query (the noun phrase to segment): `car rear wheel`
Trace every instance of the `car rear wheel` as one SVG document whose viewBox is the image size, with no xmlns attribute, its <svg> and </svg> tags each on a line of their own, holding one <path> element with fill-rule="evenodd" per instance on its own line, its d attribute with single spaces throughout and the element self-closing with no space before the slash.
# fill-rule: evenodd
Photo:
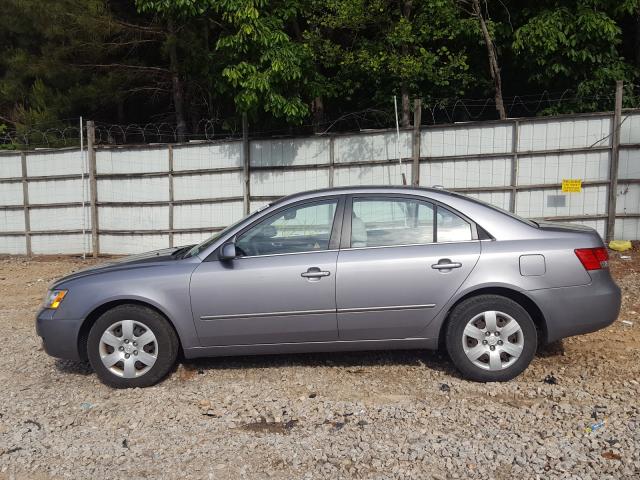
<svg viewBox="0 0 640 480">
<path fill-rule="evenodd" d="M 518 303 L 508 298 L 496 295 L 482 295 L 468 299 L 457 305 L 451 313 L 446 333 L 446 345 L 450 358 L 466 379 L 483 382 L 506 381 L 513 379 L 525 370 L 535 355 L 537 344 L 537 334 L 535 324 L 525 309 Z"/>
<path fill-rule="evenodd" d="M 164 317 L 152 309 L 138 305 L 120 305 L 101 315 L 90 330 L 87 342 L 87 351 L 90 363 L 102 382 L 114 388 L 147 387 L 155 384 L 165 377 L 175 363 L 179 346 L 177 337 L 172 327 Z"/>
</svg>

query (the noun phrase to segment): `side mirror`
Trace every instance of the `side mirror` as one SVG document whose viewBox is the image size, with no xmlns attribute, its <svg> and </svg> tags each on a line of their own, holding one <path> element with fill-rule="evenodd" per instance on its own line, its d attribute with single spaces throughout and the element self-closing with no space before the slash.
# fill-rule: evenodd
<svg viewBox="0 0 640 480">
<path fill-rule="evenodd" d="M 237 254 L 236 247 L 234 242 L 230 242 L 223 244 L 219 253 L 219 260 L 231 260 L 235 259 L 238 255 Z"/>
</svg>

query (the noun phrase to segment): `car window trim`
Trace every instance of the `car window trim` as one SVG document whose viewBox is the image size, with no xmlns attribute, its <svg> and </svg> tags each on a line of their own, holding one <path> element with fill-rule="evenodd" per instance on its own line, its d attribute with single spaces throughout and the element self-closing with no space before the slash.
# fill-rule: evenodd
<svg viewBox="0 0 640 480">
<path fill-rule="evenodd" d="M 364 194 L 348 194 L 345 203 L 342 226 L 342 233 L 340 243 L 340 250 L 399 247 L 440 244 L 463 243 L 478 241 L 477 224 L 468 217 L 455 209 L 441 202 L 425 196 L 399 193 L 386 194 L 370 193 Z M 353 203 L 355 199 L 378 200 L 383 199 L 394 199 L 415 200 L 431 204 L 434 208 L 434 241 L 429 243 L 405 244 L 364 247 L 351 247 L 351 226 L 353 207 Z M 437 212 L 439 208 L 446 210 L 453 214 L 458 216 L 471 225 L 471 240 L 437 242 Z"/>
<path fill-rule="evenodd" d="M 313 250 L 297 252 L 278 253 L 261 255 L 256 255 L 240 256 L 233 260 L 236 261 L 240 261 L 242 260 L 256 258 L 275 257 L 291 255 L 312 254 L 328 253 L 333 252 L 338 252 L 338 249 L 327 249 L 325 250 Z"/>
<path fill-rule="evenodd" d="M 473 222 L 467 219 L 467 217 L 458 213 L 454 210 L 446 207 L 440 204 L 436 204 L 435 214 L 434 233 L 434 243 L 458 243 L 462 242 L 475 241 L 479 240 L 478 230 L 478 226 Z M 464 221 L 469 224 L 471 231 L 471 239 L 467 240 L 455 241 L 439 241 L 437 233 L 438 233 L 438 224 L 437 213 L 441 209 L 461 218 Z"/>
<path fill-rule="evenodd" d="M 277 215 L 290 208 L 295 208 L 306 204 L 323 203 L 329 203 L 336 200 L 336 208 L 331 229 L 329 243 L 327 249 L 272 254 L 258 255 L 254 255 L 242 257 L 237 257 L 238 259 L 247 258 L 255 258 L 271 256 L 293 255 L 307 253 L 337 251 L 339 246 L 343 221 L 342 222 L 345 202 L 345 194 L 313 198 L 309 198 L 296 202 L 286 204 L 266 215 L 258 217 L 252 222 L 223 240 L 219 246 L 206 257 L 205 261 L 219 261 L 218 254 L 221 247 L 231 239 L 237 238 L 258 224 Z"/>
<path fill-rule="evenodd" d="M 340 251 L 360 250 L 371 249 L 396 248 L 418 247 L 438 245 L 448 245 L 455 244 L 474 243 L 482 241 L 474 238 L 470 240 L 456 241 L 435 242 L 425 243 L 406 244 L 384 245 L 377 246 L 357 247 L 353 247 L 341 248 Z"/>
</svg>

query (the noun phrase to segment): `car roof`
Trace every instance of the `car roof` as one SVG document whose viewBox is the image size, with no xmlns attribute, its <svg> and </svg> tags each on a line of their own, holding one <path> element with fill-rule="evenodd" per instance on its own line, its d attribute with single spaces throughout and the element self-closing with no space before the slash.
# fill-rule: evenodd
<svg viewBox="0 0 640 480">
<path fill-rule="evenodd" d="M 379 193 L 398 193 L 409 194 L 413 193 L 418 194 L 430 193 L 443 195 L 458 195 L 443 188 L 433 188 L 404 185 L 399 185 L 395 186 L 391 185 L 364 185 L 362 186 L 346 186 L 326 188 L 305 191 L 296 193 L 280 198 L 277 203 L 293 200 L 300 198 L 319 196 L 325 196 L 335 194 Z"/>
</svg>

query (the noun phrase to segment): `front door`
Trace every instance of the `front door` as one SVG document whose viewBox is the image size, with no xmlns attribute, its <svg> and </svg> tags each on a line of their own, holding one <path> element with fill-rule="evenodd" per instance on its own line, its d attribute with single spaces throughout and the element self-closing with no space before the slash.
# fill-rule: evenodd
<svg viewBox="0 0 640 480">
<path fill-rule="evenodd" d="M 204 261 L 193 273 L 191 281 L 192 310 L 202 346 L 265 344 L 330 341 L 338 338 L 335 297 L 337 252 L 340 222 L 334 222 L 340 201 L 335 197 L 325 200 L 299 203 L 284 207 L 240 233 L 235 240 L 239 258 L 227 261 Z"/>
<path fill-rule="evenodd" d="M 477 262 L 480 252 L 480 243 L 476 238 L 472 224 L 449 210 L 414 197 L 355 197 L 345 211 L 345 233 L 347 241 L 338 258 L 337 298 L 339 335 L 341 340 L 365 340 L 419 338 L 426 327 L 468 276 Z"/>
</svg>

